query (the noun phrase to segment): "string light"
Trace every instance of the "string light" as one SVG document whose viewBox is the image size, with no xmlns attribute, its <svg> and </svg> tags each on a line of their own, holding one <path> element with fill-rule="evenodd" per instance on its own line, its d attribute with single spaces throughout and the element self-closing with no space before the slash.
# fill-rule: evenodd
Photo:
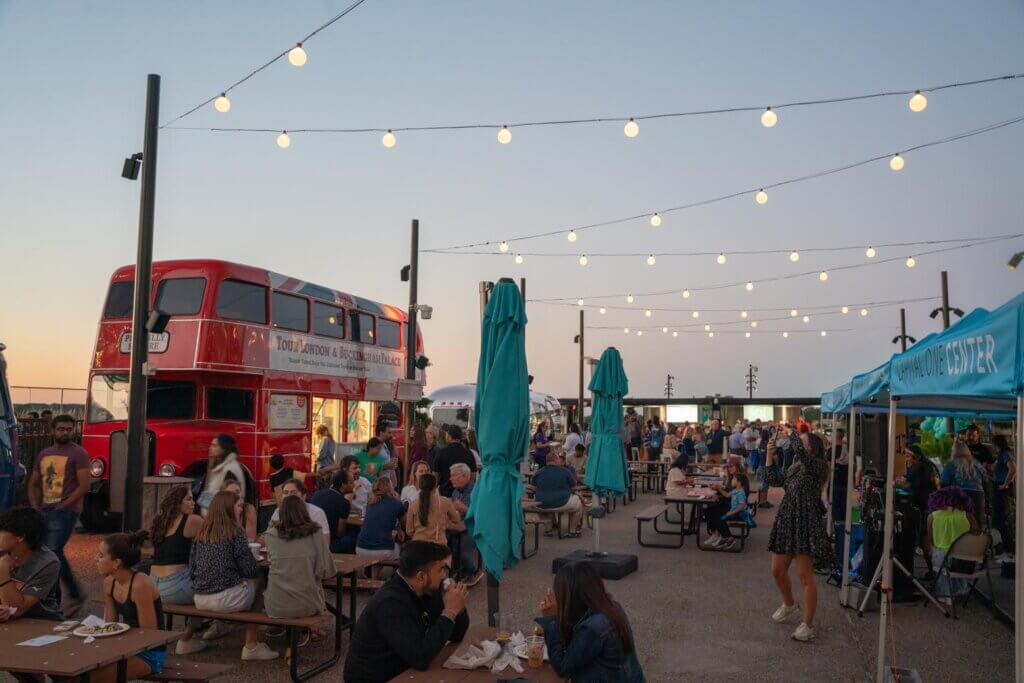
<svg viewBox="0 0 1024 683">
<path fill-rule="evenodd" d="M 636 334 L 637 334 L 638 338 L 640 336 L 643 336 L 643 330 L 637 330 Z"/>
<path fill-rule="evenodd" d="M 711 327 L 710 324 L 705 324 L 704 327 L 704 331 L 707 331 L 705 332 L 711 331 Z"/>
<path fill-rule="evenodd" d="M 578 237 L 575 231 L 576 230 L 570 230 L 568 234 L 567 235 L 567 240 L 571 243 L 572 243 L 576 242 Z"/>
<path fill-rule="evenodd" d="M 862 308 L 860 311 L 860 315 L 863 317 L 867 316 L 868 314 L 868 309 L 866 308 Z"/>
<path fill-rule="evenodd" d="M 747 319 L 748 315 L 748 312 L 746 311 L 741 311 L 740 315 L 741 319 Z"/>
<path fill-rule="evenodd" d="M 794 263 L 798 262 L 800 258 L 800 253 L 796 250 L 792 250 L 789 255 L 789 260 Z"/>
<path fill-rule="evenodd" d="M 509 246 L 508 242 L 503 241 L 499 246 L 499 251 L 502 253 L 507 253 L 509 250 Z"/>
<path fill-rule="evenodd" d="M 691 294 L 689 290 L 688 289 L 684 289 L 682 293 L 683 298 L 686 299 L 690 298 Z"/>
<path fill-rule="evenodd" d="M 899 153 L 897 153 L 890 158 L 889 165 L 892 171 L 897 171 L 903 169 L 904 165 L 904 160 Z"/>
<path fill-rule="evenodd" d="M 630 304 L 634 303 L 634 298 L 632 294 L 628 294 L 626 298 L 626 303 Z"/>
<path fill-rule="evenodd" d="M 906 259 L 905 263 L 908 268 L 912 268 L 916 266 L 916 260 L 914 256 L 910 256 Z"/>
<path fill-rule="evenodd" d="M 758 325 L 758 321 L 755 320 L 750 323 L 750 325 L 752 328 L 756 328 Z"/>
<path fill-rule="evenodd" d="M 844 306 L 841 307 L 841 313 L 845 315 L 849 313 L 849 307 L 844 305 Z"/>
<path fill-rule="evenodd" d="M 691 315 L 693 316 L 691 317 L 695 319 L 699 318 L 700 313 L 698 312 L 700 311 L 693 311 Z"/>
<path fill-rule="evenodd" d="M 754 287 L 754 283 L 752 281 L 748 281 L 745 285 L 746 292 L 747 291 L 753 291 Z"/>
<path fill-rule="evenodd" d="M 298 67 L 304 66 L 307 60 L 307 55 L 300 42 L 296 44 L 296 46 L 291 49 L 288 54 L 288 60 L 293 66 Z"/>
<path fill-rule="evenodd" d="M 623 330 L 623 331 L 625 334 L 629 334 L 630 331 L 628 327 L 625 327 Z"/>
<path fill-rule="evenodd" d="M 789 337 L 789 333 L 787 332 L 783 332 L 782 334 L 783 338 L 787 338 Z"/>
<path fill-rule="evenodd" d="M 768 201 L 768 196 L 766 191 L 762 187 L 755 195 L 755 199 L 756 203 L 763 205 Z"/>
<path fill-rule="evenodd" d="M 708 332 L 708 336 L 709 338 L 713 338 L 714 336 L 714 332 Z"/>
<path fill-rule="evenodd" d="M 231 109 L 231 104 L 225 93 L 222 92 L 216 99 L 214 102 L 215 111 L 222 113 L 226 113 Z"/>
<path fill-rule="evenodd" d="M 649 318 L 652 317 L 653 313 L 654 312 L 650 309 L 646 309 L 644 313 L 645 317 Z"/>
<path fill-rule="evenodd" d="M 748 339 L 751 337 L 751 333 L 748 331 L 746 332 L 745 333 L 745 338 L 749 338 Z"/>
<path fill-rule="evenodd" d="M 516 254 L 515 258 L 515 262 L 517 265 L 521 265 L 523 263 L 524 259 L 522 255 L 520 254 Z"/>
<path fill-rule="evenodd" d="M 652 254 L 647 257 L 646 262 L 648 266 L 654 266 L 656 263 L 656 257 Z"/>
<path fill-rule="evenodd" d="M 678 337 L 678 331 L 673 331 L 672 334 L 673 337 Z"/>
<path fill-rule="evenodd" d="M 797 309 L 791 309 L 790 311 L 790 315 L 791 317 L 795 317 L 799 314 Z"/>
<path fill-rule="evenodd" d="M 724 253 L 720 253 L 716 258 L 716 262 L 720 265 L 724 265 L 727 261 L 726 257 Z"/>
<path fill-rule="evenodd" d="M 927 106 L 928 102 L 926 96 L 922 94 L 920 90 L 916 90 L 912 97 L 909 99 L 908 105 L 912 112 L 918 113 L 924 110 Z"/>
<path fill-rule="evenodd" d="M 582 266 L 586 266 L 588 263 L 588 259 L 586 255 L 581 255 L 578 260 L 579 265 Z"/>
<path fill-rule="evenodd" d="M 601 307 L 599 310 L 599 312 L 601 315 L 605 315 L 606 313 L 606 309 L 605 307 Z"/>
<path fill-rule="evenodd" d="M 503 125 L 497 134 L 497 139 L 499 143 L 504 145 L 510 143 L 512 139 L 512 134 L 507 125 Z"/>
<path fill-rule="evenodd" d="M 624 130 L 625 135 L 629 138 L 635 138 L 639 133 L 639 126 L 632 116 L 625 125 Z"/>
<path fill-rule="evenodd" d="M 386 133 L 382 136 L 381 141 L 384 146 L 389 149 L 395 147 L 397 141 L 396 137 L 390 128 Z"/>
<path fill-rule="evenodd" d="M 663 333 L 668 333 L 668 327 L 663 327 L 662 330 Z"/>
<path fill-rule="evenodd" d="M 824 282 L 828 280 L 829 278 L 827 271 L 821 271 L 818 277 L 820 281 Z"/>
<path fill-rule="evenodd" d="M 805 324 L 810 322 L 810 317 L 807 315 L 804 315 L 802 319 L 802 320 Z"/>
<path fill-rule="evenodd" d="M 585 302 L 584 303 L 584 299 L 581 298 L 577 300 L 577 304 L 579 307 L 583 307 Z"/>
<path fill-rule="evenodd" d="M 650 225 L 653 227 L 660 227 L 662 223 L 662 219 L 658 213 L 654 213 L 650 218 Z"/>
<path fill-rule="evenodd" d="M 777 115 L 769 105 L 760 116 L 761 125 L 767 128 L 771 128 L 775 126 L 778 119 Z"/>
<path fill-rule="evenodd" d="M 822 330 L 819 335 L 823 337 L 827 336 L 827 332 L 826 330 Z"/>
<path fill-rule="evenodd" d="M 280 135 L 277 136 L 276 141 L 277 145 L 281 148 L 284 149 L 289 147 L 291 143 L 290 137 L 286 131 L 282 131 Z"/>
<path fill-rule="evenodd" d="M 865 252 L 866 258 L 872 259 L 876 257 L 877 253 L 874 247 L 869 246 Z"/>
</svg>

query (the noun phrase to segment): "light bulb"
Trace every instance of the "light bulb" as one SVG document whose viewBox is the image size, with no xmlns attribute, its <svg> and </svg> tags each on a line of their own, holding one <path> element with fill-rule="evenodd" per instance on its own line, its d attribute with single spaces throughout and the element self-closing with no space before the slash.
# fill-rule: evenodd
<svg viewBox="0 0 1024 683">
<path fill-rule="evenodd" d="M 636 334 L 638 335 L 636 336 L 643 336 L 643 330 L 637 330 Z"/>
<path fill-rule="evenodd" d="M 504 241 L 499 244 L 499 249 L 501 253 L 507 253 L 509 250 L 509 244 L 505 241 Z"/>
<path fill-rule="evenodd" d="M 510 129 L 504 124 L 497 134 L 497 138 L 498 142 L 504 145 L 510 143 L 512 139 L 512 135 Z"/>
<path fill-rule="evenodd" d="M 823 282 L 828 280 L 829 276 L 827 272 L 828 271 L 821 271 L 819 274 L 819 280 Z"/>
<path fill-rule="evenodd" d="M 756 321 L 752 321 L 751 323 L 751 327 L 754 328 L 755 328 L 758 326 L 758 322 Z"/>
<path fill-rule="evenodd" d="M 789 256 L 789 260 L 794 263 L 799 261 L 800 257 L 798 250 L 794 250 L 790 252 Z"/>
<path fill-rule="evenodd" d="M 667 327 L 663 327 L 662 330 L 663 333 L 667 333 L 668 332 L 668 328 Z"/>
<path fill-rule="evenodd" d="M 577 300 L 577 305 L 581 307 L 584 306 L 585 301 L 581 298 Z"/>
<path fill-rule="evenodd" d="M 918 113 L 924 110 L 927 106 L 927 100 L 926 96 L 922 94 L 920 90 L 916 90 L 910 99 L 908 104 L 912 112 Z"/>
<path fill-rule="evenodd" d="M 586 266 L 588 263 L 588 259 L 586 255 L 581 255 L 578 260 L 579 265 L 582 266 Z"/>
<path fill-rule="evenodd" d="M 716 262 L 720 265 L 724 265 L 727 261 L 726 257 L 724 253 L 720 253 L 716 258 Z"/>
<path fill-rule="evenodd" d="M 914 256 L 910 256 L 906 259 L 905 263 L 908 268 L 912 268 L 916 266 L 916 260 Z"/>
<path fill-rule="evenodd" d="M 291 143 L 290 137 L 286 131 L 282 131 L 282 133 L 276 138 L 276 142 L 279 147 L 283 149 L 289 147 Z"/>
<path fill-rule="evenodd" d="M 225 113 L 229 111 L 231 106 L 230 100 L 227 98 L 226 93 L 222 93 L 214 100 L 214 106 L 216 111 L 221 113 Z"/>
<path fill-rule="evenodd" d="M 652 266 L 656 265 L 656 257 L 652 254 L 647 257 L 646 261 L 647 265 Z"/>
<path fill-rule="evenodd" d="M 631 305 L 634 301 L 633 295 L 629 294 L 626 298 L 626 302 Z"/>
<path fill-rule="evenodd" d="M 787 338 L 789 337 L 789 333 L 787 332 L 783 332 L 782 334 L 783 338 Z"/>
<path fill-rule="evenodd" d="M 686 299 L 690 298 L 691 295 L 689 290 L 685 288 L 682 294 L 683 298 Z"/>
<path fill-rule="evenodd" d="M 819 335 L 823 337 L 827 336 L 827 332 L 826 330 L 822 330 Z"/>
<path fill-rule="evenodd" d="M 748 281 L 745 286 L 746 291 L 753 291 L 754 287 L 754 283 L 752 281 Z"/>
<path fill-rule="evenodd" d="M 514 260 L 517 265 L 521 265 L 522 264 L 524 260 L 522 255 L 517 253 Z"/>
<path fill-rule="evenodd" d="M 806 315 L 804 315 L 802 319 L 804 323 L 808 323 L 810 321 L 810 317 Z"/>
<path fill-rule="evenodd" d="M 289 62 L 296 67 L 301 67 L 307 62 L 307 55 L 301 43 L 297 43 L 296 46 L 289 51 L 288 56 Z"/>
<path fill-rule="evenodd" d="M 647 309 L 644 314 L 645 316 L 646 317 L 651 318 L 653 313 L 651 309 Z"/>
<path fill-rule="evenodd" d="M 658 227 L 662 225 L 662 220 L 659 214 L 655 213 L 650 218 L 650 225 L 653 227 Z"/>
<path fill-rule="evenodd" d="M 842 306 L 841 309 L 841 313 L 844 314 L 844 315 L 849 313 L 849 307 L 847 306 Z"/>
<path fill-rule="evenodd" d="M 796 317 L 798 314 L 798 310 L 796 309 L 791 309 L 790 312 L 790 316 L 792 317 Z"/>
<path fill-rule="evenodd" d="M 397 139 L 392 130 L 388 129 L 381 139 L 382 144 L 387 148 L 392 148 L 396 145 Z"/>
<path fill-rule="evenodd" d="M 628 327 L 625 327 L 623 331 L 625 334 L 629 334 L 630 331 Z"/>
<path fill-rule="evenodd" d="M 710 324 L 705 324 L 704 327 L 704 331 L 711 331 L 711 327 Z"/>
<path fill-rule="evenodd" d="M 628 122 L 624 125 L 624 132 L 627 137 L 632 138 L 636 137 L 639 133 L 639 127 L 633 118 L 630 118 Z"/>
<path fill-rule="evenodd" d="M 741 311 L 740 315 L 741 319 L 747 319 L 748 317 L 748 312 L 746 311 Z"/>
<path fill-rule="evenodd" d="M 764 189 L 760 189 L 755 195 L 755 199 L 756 203 L 763 205 L 768 201 L 768 194 Z"/>
<path fill-rule="evenodd" d="M 709 338 L 713 338 L 714 336 L 714 332 L 709 332 L 708 335 Z"/>
<path fill-rule="evenodd" d="M 751 333 L 748 331 L 749 332 L 745 332 L 745 338 L 749 338 L 751 337 Z"/>
<path fill-rule="evenodd" d="M 890 160 L 889 164 L 891 169 L 894 171 L 898 171 L 904 168 L 904 160 L 899 153 L 896 153 Z"/>
<path fill-rule="evenodd" d="M 863 317 L 868 315 L 868 309 L 864 308 L 863 307 L 860 311 L 860 315 Z"/>
<path fill-rule="evenodd" d="M 574 230 L 570 230 L 568 234 L 567 235 L 567 240 L 570 242 L 576 242 L 578 237 Z"/>
<path fill-rule="evenodd" d="M 672 334 L 673 337 L 678 337 L 678 331 L 673 331 Z"/>
<path fill-rule="evenodd" d="M 695 319 L 699 318 L 700 313 L 698 312 L 700 311 L 693 311 L 691 315 L 693 316 L 691 317 Z"/>
<path fill-rule="evenodd" d="M 606 309 L 605 307 L 601 307 L 599 310 L 599 312 L 601 315 L 605 315 L 606 313 Z"/>
<path fill-rule="evenodd" d="M 762 114 L 760 119 L 763 126 L 767 128 L 770 128 L 776 125 L 778 119 L 777 115 L 769 105 Z"/>
<path fill-rule="evenodd" d="M 876 257 L 877 253 L 874 247 L 870 246 L 866 249 L 865 254 L 867 258 L 872 259 Z"/>
</svg>

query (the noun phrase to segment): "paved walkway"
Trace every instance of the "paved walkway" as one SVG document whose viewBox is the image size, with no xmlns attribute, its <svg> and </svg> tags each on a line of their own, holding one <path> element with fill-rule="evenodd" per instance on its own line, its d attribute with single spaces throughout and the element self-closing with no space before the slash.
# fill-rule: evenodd
<svg viewBox="0 0 1024 683">
<path fill-rule="evenodd" d="M 838 590 L 819 579 L 819 611 L 816 624 L 817 638 L 812 644 L 800 644 L 789 637 L 796 624 L 774 625 L 768 617 L 780 602 L 769 573 L 769 556 L 765 550 L 773 511 L 762 511 L 744 554 L 730 554 L 699 551 L 689 536 L 683 549 L 648 549 L 637 546 L 633 514 L 660 497 L 650 494 L 602 520 L 602 543 L 605 550 L 638 554 L 640 571 L 618 582 L 609 582 L 609 588 L 629 613 L 647 679 L 653 683 L 675 681 L 827 681 L 836 682 L 873 680 L 877 642 L 877 611 L 862 618 L 838 605 Z M 918 670 L 924 681 L 1011 681 L 1013 677 L 1013 634 L 981 605 L 973 602 L 958 621 L 943 618 L 936 610 L 912 604 L 895 606 L 896 653 L 900 664 Z M 541 552 L 507 573 L 501 589 L 501 608 L 512 613 L 520 627 L 528 627 L 544 590 L 552 584 L 551 560 L 569 550 L 592 547 L 593 535 L 588 529 L 580 540 L 541 538 Z M 220 681 L 253 683 L 288 680 L 285 662 L 243 663 L 238 660 L 242 641 L 240 631 L 195 657 L 201 660 L 236 664 L 235 672 Z M 98 580 L 93 563 L 100 537 L 75 535 L 70 546 L 73 565 L 79 569 L 93 596 L 98 596 Z M 471 593 L 471 619 L 479 624 L 486 620 L 486 589 L 482 581 Z M 311 645 L 317 652 L 302 650 L 303 661 L 311 661 L 328 650 L 330 645 Z M 283 651 L 283 639 L 270 639 L 271 646 Z M 326 678 L 340 680 L 340 666 Z M 1000 601 L 1012 605 L 1008 594 Z M 776 503 L 781 490 L 771 496 Z"/>
</svg>

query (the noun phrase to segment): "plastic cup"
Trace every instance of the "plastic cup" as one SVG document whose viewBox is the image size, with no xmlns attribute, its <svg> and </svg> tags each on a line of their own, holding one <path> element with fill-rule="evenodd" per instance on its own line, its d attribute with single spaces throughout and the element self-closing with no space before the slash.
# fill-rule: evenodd
<svg viewBox="0 0 1024 683">
<path fill-rule="evenodd" d="M 527 663 L 529 668 L 536 669 L 543 667 L 545 643 L 543 636 L 532 635 L 526 638 L 527 646 L 528 659 Z"/>
</svg>

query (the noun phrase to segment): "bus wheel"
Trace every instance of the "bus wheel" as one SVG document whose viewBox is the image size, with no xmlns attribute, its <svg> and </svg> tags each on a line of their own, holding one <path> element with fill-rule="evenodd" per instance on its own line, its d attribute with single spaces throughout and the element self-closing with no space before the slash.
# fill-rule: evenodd
<svg viewBox="0 0 1024 683">
<path fill-rule="evenodd" d="M 82 513 L 80 517 L 80 522 L 87 532 L 94 533 L 111 533 L 120 530 L 121 524 L 120 514 L 108 512 L 109 500 L 104 493 L 89 493 L 84 497 Z"/>
</svg>

